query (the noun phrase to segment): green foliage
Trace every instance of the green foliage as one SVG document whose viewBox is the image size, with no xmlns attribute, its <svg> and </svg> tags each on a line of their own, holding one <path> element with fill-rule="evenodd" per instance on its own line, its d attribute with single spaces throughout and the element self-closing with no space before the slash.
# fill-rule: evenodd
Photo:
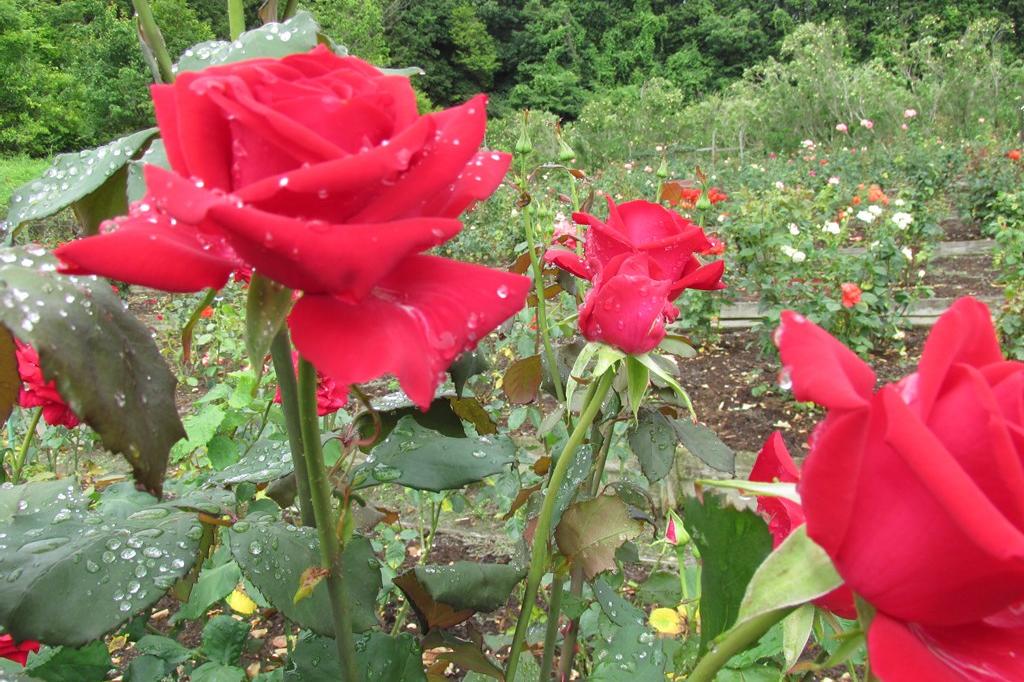
<svg viewBox="0 0 1024 682">
<path fill-rule="evenodd" d="M 304 5 L 317 19 L 325 34 L 338 43 L 345 46 L 351 54 L 377 65 L 387 65 L 389 57 L 389 50 L 384 33 L 384 3 L 379 0 L 311 0 Z"/>
<path fill-rule="evenodd" d="M 130 3 L 111 0 L 47 0 L 28 4 L 2 0 L 0 6 L 0 63 L 5 64 L 0 77 L 0 152 L 28 154 L 37 156 L 91 146 L 151 124 L 151 107 L 146 86 L 151 78 L 141 56 Z M 179 53 L 191 45 L 213 37 L 210 28 L 199 19 L 186 0 L 152 0 L 154 13 L 173 55 Z"/>
</svg>

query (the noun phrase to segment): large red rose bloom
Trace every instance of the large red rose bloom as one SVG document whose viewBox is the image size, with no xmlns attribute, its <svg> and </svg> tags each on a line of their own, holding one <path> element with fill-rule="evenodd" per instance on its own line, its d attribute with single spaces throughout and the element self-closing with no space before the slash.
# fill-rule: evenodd
<svg viewBox="0 0 1024 682">
<path fill-rule="evenodd" d="M 825 406 L 829 413 L 815 431 L 799 485 L 809 536 L 827 551 L 846 584 L 878 610 L 867 634 L 872 667 L 884 681 L 949 680 L 1024 680 L 1024 363 L 1004 360 L 987 307 L 971 298 L 959 299 L 937 322 L 927 341 L 916 373 L 875 391 L 875 374 L 864 362 L 820 328 L 795 313 L 784 313 L 777 343 L 796 398 Z"/>
<path fill-rule="evenodd" d="M 173 84 L 152 87 L 156 116 L 173 171 L 146 167 L 147 195 L 124 216 L 104 225 L 100 235 L 62 245 L 57 251 L 67 273 L 91 273 L 178 293 L 223 286 L 233 271 L 251 270 L 302 293 L 288 321 L 297 350 L 341 388 L 390 373 L 396 375 L 408 395 L 424 409 L 430 403 L 441 373 L 455 357 L 523 306 L 530 283 L 526 277 L 421 254 L 453 237 L 462 228 L 457 216 L 474 202 L 490 195 L 504 176 L 511 157 L 481 149 L 486 120 L 486 97 L 478 96 L 461 106 L 421 117 L 408 78 L 385 74 L 358 58 L 337 56 L 323 47 L 277 60 L 257 59 L 181 74 Z"/>
</svg>

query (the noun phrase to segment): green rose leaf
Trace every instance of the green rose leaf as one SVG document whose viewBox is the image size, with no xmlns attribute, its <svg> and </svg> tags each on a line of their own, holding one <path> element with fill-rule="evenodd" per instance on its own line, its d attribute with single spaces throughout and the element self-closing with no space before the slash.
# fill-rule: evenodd
<svg viewBox="0 0 1024 682">
<path fill-rule="evenodd" d="M 57 260 L 39 247 L 0 249 L 0 324 L 37 349 L 46 379 L 55 379 L 60 394 L 75 413 L 99 434 L 106 448 L 125 455 L 137 481 L 159 496 L 161 492 L 169 449 L 185 434 L 174 401 L 176 381 L 145 326 L 132 316 L 104 279 L 56 275 Z"/>
<path fill-rule="evenodd" d="M 692 454 L 714 469 L 731 474 L 735 472 L 735 454 L 733 450 L 719 439 L 713 430 L 701 424 L 696 424 L 686 418 L 672 420 L 671 423 L 679 440 L 686 448 Z"/>
<path fill-rule="evenodd" d="M 420 490 L 439 491 L 460 488 L 506 470 L 516 461 L 517 445 L 505 436 L 488 436 L 461 438 L 446 437 L 424 427 L 409 416 L 401 419 L 386 439 L 373 449 L 365 462 L 353 471 L 353 480 L 358 490 L 383 483 L 393 483 Z"/>
<path fill-rule="evenodd" d="M 301 581 L 302 574 L 308 567 L 320 565 L 319 542 L 315 528 L 299 528 L 277 520 L 271 515 L 253 515 L 234 524 L 229 535 L 231 552 L 245 575 L 267 600 L 290 620 L 319 634 L 334 635 L 326 581 L 321 581 L 313 590 L 311 595 L 295 604 L 293 599 Z M 378 625 L 376 614 L 376 599 L 382 585 L 380 570 L 369 540 L 360 536 L 355 536 L 347 542 L 343 553 L 344 583 L 349 592 L 354 632 L 361 632 Z"/>
<path fill-rule="evenodd" d="M 240 460 L 209 476 L 208 484 L 230 486 L 245 482 L 262 483 L 277 480 L 293 472 L 293 462 L 289 445 L 287 441 L 263 439 L 256 442 Z"/>
<path fill-rule="evenodd" d="M 129 204 L 145 196 L 146 190 L 144 175 L 144 166 L 149 165 L 154 165 L 170 171 L 170 164 L 166 154 L 166 148 L 161 138 L 154 138 L 140 158 L 128 162 L 128 172 L 126 192 Z"/>
<path fill-rule="evenodd" d="M 308 12 L 300 11 L 283 23 L 269 23 L 259 28 L 244 32 L 234 41 L 209 41 L 197 44 L 186 50 L 174 68 L 175 72 L 198 71 L 211 66 L 258 58 L 278 58 L 311 50 L 318 44 L 320 27 Z"/>
<path fill-rule="evenodd" d="M 356 666 L 362 671 L 364 682 L 426 682 L 422 661 L 422 653 L 414 638 L 406 632 L 395 637 L 379 632 L 372 632 L 355 640 Z M 290 658 L 284 676 L 285 682 L 337 682 L 344 679 L 338 659 L 336 646 L 333 640 L 308 633 L 300 638 Z"/>
<path fill-rule="evenodd" d="M 720 634 L 731 627 L 735 622 L 750 579 L 771 551 L 772 540 L 766 524 L 755 512 L 728 507 L 723 499 L 715 495 L 705 494 L 702 503 L 695 498 L 687 498 L 683 518 L 685 527 L 700 552 L 702 564 L 700 609 L 701 617 L 701 652 Z"/>
<path fill-rule="evenodd" d="M 654 483 L 664 478 L 671 470 L 674 462 L 676 449 L 676 435 L 671 422 L 659 411 L 643 406 L 639 411 L 636 426 L 628 431 L 628 443 L 640 462 L 642 472 L 649 482 Z"/>
<path fill-rule="evenodd" d="M 459 561 L 447 566 L 435 565 L 418 566 L 397 577 L 394 582 L 404 592 L 427 631 L 435 626 L 447 627 L 455 623 L 440 625 L 437 615 L 457 612 L 461 622 L 476 612 L 489 612 L 503 606 L 514 588 L 525 576 L 525 568 L 506 564 L 493 564 L 464 561 Z"/>
<path fill-rule="evenodd" d="M 176 580 L 184 576 L 195 560 L 202 528 L 195 515 L 166 504 L 152 504 L 122 518 L 93 511 L 73 479 L 40 483 L 30 483 L 0 490 L 0 531 L 6 535 L 0 542 L 0 576 L 0 622 L 17 640 L 33 639 L 52 644 L 79 646 L 103 636 L 156 602 Z"/>
<path fill-rule="evenodd" d="M 95 149 L 58 155 L 42 177 L 24 184 L 13 192 L 6 221 L 6 230 L 15 230 L 21 223 L 48 217 L 69 206 L 73 207 L 86 234 L 95 234 L 101 221 L 125 213 L 127 209 L 126 185 L 128 176 L 127 165 L 156 133 L 157 128 L 149 128 L 118 139 Z"/>
</svg>

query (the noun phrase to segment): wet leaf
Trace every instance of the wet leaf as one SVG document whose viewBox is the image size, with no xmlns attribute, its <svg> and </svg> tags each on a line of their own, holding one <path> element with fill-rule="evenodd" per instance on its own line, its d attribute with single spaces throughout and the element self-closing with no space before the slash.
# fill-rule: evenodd
<svg viewBox="0 0 1024 682">
<path fill-rule="evenodd" d="M 627 541 L 638 537 L 644 528 L 642 522 L 631 517 L 628 506 L 617 496 L 603 495 L 596 498 L 574 504 L 565 511 L 555 531 L 555 538 L 559 549 L 570 561 L 581 565 L 588 580 L 592 579 L 601 572 L 615 569 L 615 550 Z"/>
<path fill-rule="evenodd" d="M 502 383 L 502 390 L 511 404 L 521 405 L 531 403 L 536 399 L 543 377 L 543 366 L 539 355 L 534 355 L 513 362 L 505 372 Z"/>
<path fill-rule="evenodd" d="M 93 511 L 73 478 L 0 489 L 0 532 L 4 533 L 0 555 L 0 573 L 7 579 L 0 581 L 0 622 L 15 639 L 33 639 L 52 644 L 78 646 L 102 637 L 160 599 L 178 578 L 182 577 L 195 561 L 202 529 L 196 516 L 150 498 L 150 504 L 122 518 Z"/>
<path fill-rule="evenodd" d="M 292 306 L 292 290 L 254 272 L 250 281 L 247 296 L 245 326 L 245 345 L 251 364 L 256 372 L 262 371 L 265 359 L 273 339 L 280 330 Z"/>
<path fill-rule="evenodd" d="M 269 515 L 253 514 L 232 526 L 229 536 L 231 552 L 245 575 L 264 597 L 287 618 L 303 627 L 325 635 L 334 634 L 326 582 L 316 585 L 310 597 L 295 604 L 293 599 L 304 569 L 320 564 L 319 543 L 316 529 L 292 526 Z M 349 592 L 354 632 L 361 632 L 377 626 L 376 599 L 382 583 L 379 565 L 368 539 L 355 535 L 346 545 L 343 553 L 344 583 Z"/>
<path fill-rule="evenodd" d="M 157 128 L 150 128 L 118 139 L 95 149 L 58 155 L 41 177 L 17 188 L 12 194 L 9 211 L 6 220 L 6 230 L 13 230 L 22 223 L 48 217 L 71 205 L 90 222 L 83 225 L 87 233 L 94 233 L 101 219 L 117 216 L 127 208 L 126 182 L 127 176 L 126 165 L 157 132 Z M 117 209 L 115 213 L 108 213 L 112 208 Z"/>
<path fill-rule="evenodd" d="M 364 682 L 426 682 L 422 664 L 422 653 L 414 638 L 408 632 L 392 637 L 381 632 L 373 632 L 357 638 L 355 643 L 357 667 L 362 671 Z M 344 679 L 338 659 L 334 640 L 306 633 L 299 638 L 284 675 L 285 682 L 337 682 Z"/>
<path fill-rule="evenodd" d="M 60 394 L 76 414 L 100 435 L 103 443 L 110 450 L 123 454 L 132 468 L 137 481 L 159 496 L 171 444 L 185 435 L 174 400 L 176 382 L 147 328 L 131 315 L 104 279 L 56 275 L 57 260 L 38 246 L 0 250 L 0 322 L 16 336 L 38 349 L 45 378 L 55 379 Z"/>
<path fill-rule="evenodd" d="M 631 449 L 638 458 L 642 472 L 649 482 L 654 483 L 664 478 L 671 472 L 675 457 L 677 437 L 672 424 L 660 411 L 644 406 L 639 412 L 636 425 L 628 430 L 628 442 Z"/>
<path fill-rule="evenodd" d="M 230 486 L 245 482 L 262 483 L 276 480 L 291 473 L 293 469 L 293 462 L 288 441 L 263 439 L 256 442 L 239 461 L 226 467 L 220 471 L 209 473 L 207 480 L 208 484 L 216 484 Z"/>
<path fill-rule="evenodd" d="M 301 11 L 283 23 L 270 23 L 259 28 L 243 32 L 236 41 L 209 41 L 198 44 L 186 50 L 174 68 L 176 72 L 201 70 L 214 65 L 225 64 L 259 57 L 268 58 L 277 58 L 308 51 L 317 46 L 320 28 L 309 12 Z"/>
<path fill-rule="evenodd" d="M 735 454 L 733 450 L 719 439 L 717 435 L 709 428 L 702 424 L 694 424 L 691 420 L 685 419 L 673 419 L 671 423 L 680 441 L 689 452 L 714 469 L 731 474 L 735 472 Z"/>
<path fill-rule="evenodd" d="M 460 488 L 506 470 L 515 462 L 518 448 L 512 440 L 504 436 L 486 436 L 463 438 L 452 438 L 443 436 L 418 424 L 412 417 L 404 417 L 386 439 L 374 448 L 365 462 L 353 471 L 353 480 L 356 488 L 361 489 L 384 483 L 393 483 L 420 490 L 439 491 Z"/>
</svg>

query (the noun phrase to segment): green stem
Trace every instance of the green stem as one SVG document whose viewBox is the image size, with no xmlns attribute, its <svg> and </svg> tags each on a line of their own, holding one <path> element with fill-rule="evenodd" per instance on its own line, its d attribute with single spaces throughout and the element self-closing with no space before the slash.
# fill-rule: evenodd
<svg viewBox="0 0 1024 682">
<path fill-rule="evenodd" d="M 295 14 L 297 10 L 297 0 L 288 0 L 284 10 L 282 18 L 283 21 L 287 20 Z"/>
<path fill-rule="evenodd" d="M 530 206 L 526 206 L 523 211 L 526 239 L 534 282 L 535 295 L 537 299 L 537 320 L 538 332 L 542 341 L 550 376 L 555 386 L 556 396 L 560 403 L 565 403 L 565 393 L 560 374 L 551 342 L 547 319 L 545 292 L 543 277 L 543 264 L 536 253 L 536 237 L 530 211 Z M 566 415 L 570 412 L 568 405 Z"/>
<path fill-rule="evenodd" d="M 203 298 L 200 303 L 194 310 L 182 330 L 181 338 L 183 362 L 190 363 L 192 339 L 194 329 L 201 317 L 203 310 L 213 302 L 216 296 L 217 290 L 213 288 L 206 290 Z"/>
<path fill-rule="evenodd" d="M 591 476 L 586 485 L 590 497 L 594 497 L 598 494 L 614 433 L 614 421 L 609 421 L 603 433 L 603 438 Z M 579 617 L 569 621 L 563 640 L 560 662 L 560 680 L 570 680 L 575 658 L 576 645 L 579 629 Z M 576 597 L 582 596 L 583 580 L 582 567 L 577 565 L 572 567 L 572 578 L 569 591 Z"/>
<path fill-rule="evenodd" d="M 174 79 L 173 64 L 164 39 L 157 25 L 148 0 L 132 0 L 139 22 L 142 34 L 147 44 L 157 61 L 158 70 L 163 83 L 172 83 Z"/>
<path fill-rule="evenodd" d="M 551 586 L 551 595 L 548 607 L 548 617 L 545 634 L 542 660 L 539 679 L 542 682 L 548 682 L 551 677 L 555 646 L 559 627 L 562 595 L 565 577 L 562 573 L 556 573 L 553 578 Z"/>
<path fill-rule="evenodd" d="M 784 608 L 768 612 L 755 617 L 733 628 L 724 634 L 722 638 L 713 643 L 709 649 L 699 661 L 693 671 L 686 678 L 686 682 L 711 682 L 716 679 L 718 671 L 734 656 L 755 643 L 777 623 L 794 610 L 793 608 Z"/>
<path fill-rule="evenodd" d="M 693 616 L 692 611 L 691 596 L 689 588 L 689 583 L 686 568 L 686 557 L 688 544 L 676 545 L 676 552 L 678 568 L 680 580 L 681 600 L 683 604 L 686 618 L 688 625 L 692 625 L 692 620 Z"/>
<path fill-rule="evenodd" d="M 612 384 L 615 371 L 609 370 L 603 374 L 599 381 L 592 382 L 585 399 L 583 412 L 558 458 L 550 477 L 534 533 L 531 560 L 520 611 L 506 668 L 506 682 L 514 682 L 520 654 L 524 643 L 539 585 L 547 567 L 548 557 L 548 545 L 554 509 L 558 493 L 564 481 L 576 451 L 584 439 Z"/>
<path fill-rule="evenodd" d="M 287 330 L 283 328 L 274 338 L 271 345 L 271 355 L 281 394 L 281 402 L 291 451 L 296 483 L 296 494 L 303 526 L 316 526 L 310 492 L 310 487 L 304 453 L 302 429 L 299 412 L 298 391 L 292 357 L 292 352 Z"/>
<path fill-rule="evenodd" d="M 232 41 L 237 40 L 245 28 L 244 10 L 242 0 L 227 0 L 229 28 L 229 34 Z"/>
<path fill-rule="evenodd" d="M 356 664 L 350 599 L 343 582 L 342 557 L 340 544 L 337 535 L 330 488 L 322 455 L 316 394 L 317 386 L 317 374 L 313 365 L 300 357 L 298 376 L 298 403 L 309 488 L 318 532 L 322 567 L 329 571 L 326 578 L 338 656 L 346 682 L 359 682 L 361 676 Z"/>
<path fill-rule="evenodd" d="M 20 483 L 22 471 L 26 460 L 29 447 L 32 441 L 38 424 L 42 415 L 42 408 L 38 407 L 35 411 L 27 431 L 23 439 L 20 447 L 12 464 L 12 482 L 16 484 Z"/>
</svg>

